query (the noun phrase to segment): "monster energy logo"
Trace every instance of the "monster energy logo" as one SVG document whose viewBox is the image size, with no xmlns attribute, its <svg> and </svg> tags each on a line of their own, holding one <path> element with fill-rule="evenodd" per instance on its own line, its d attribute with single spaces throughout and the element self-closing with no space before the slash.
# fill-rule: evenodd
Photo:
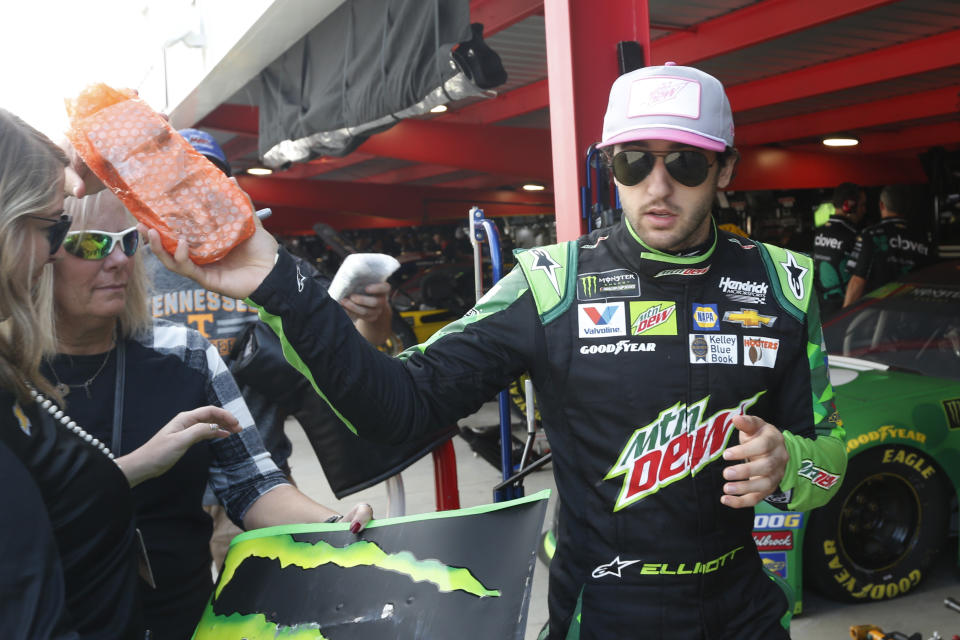
<svg viewBox="0 0 960 640">
<path fill-rule="evenodd" d="M 591 297 L 597 294 L 597 282 L 598 278 L 595 274 L 590 276 L 586 276 L 581 279 L 583 292 L 586 297 Z"/>
<path fill-rule="evenodd" d="M 960 398 L 942 401 L 947 418 L 948 426 L 951 429 L 960 429 Z"/>
<path fill-rule="evenodd" d="M 640 292 L 637 274 L 624 269 L 617 269 L 598 273 L 586 273 L 579 276 L 578 299 L 583 301 L 612 298 L 623 298 L 639 296 Z"/>
</svg>

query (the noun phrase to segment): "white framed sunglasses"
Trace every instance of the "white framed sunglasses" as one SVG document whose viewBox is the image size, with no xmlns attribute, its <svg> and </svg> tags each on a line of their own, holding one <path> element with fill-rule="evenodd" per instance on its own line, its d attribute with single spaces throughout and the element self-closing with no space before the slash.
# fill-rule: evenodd
<svg viewBox="0 0 960 640">
<path fill-rule="evenodd" d="M 69 232 L 63 242 L 64 250 L 74 256 L 87 260 L 101 260 L 106 258 L 118 244 L 125 255 L 131 258 L 136 252 L 139 245 L 139 234 L 136 227 L 131 227 L 125 230 L 117 232 L 110 232 L 98 230 L 89 230 Z"/>
</svg>

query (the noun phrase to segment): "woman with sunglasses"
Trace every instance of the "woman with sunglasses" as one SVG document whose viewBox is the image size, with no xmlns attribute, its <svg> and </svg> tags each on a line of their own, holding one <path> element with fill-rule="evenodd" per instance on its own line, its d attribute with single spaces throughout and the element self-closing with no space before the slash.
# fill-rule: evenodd
<svg viewBox="0 0 960 640">
<path fill-rule="evenodd" d="M 151 318 L 147 303 L 147 282 L 134 220 L 113 193 L 106 191 L 79 200 L 70 198 L 65 205 L 76 221 L 64 242 L 64 258 L 55 265 L 54 294 L 58 331 L 58 355 L 48 360 L 44 372 L 69 400 L 72 413 L 91 435 L 109 446 L 132 488 L 136 524 L 143 537 L 154 586 L 141 585 L 145 621 L 153 640 L 185 640 L 191 636 L 212 590 L 209 547 L 212 522 L 201 506 L 205 488 L 209 482 L 233 521 L 248 528 L 303 522 L 320 522 L 341 516 L 314 502 L 289 485 L 266 451 L 238 389 L 215 349 L 197 330 Z M 229 407 L 242 428 L 231 438 L 212 440 L 209 446 L 191 446 L 197 439 L 185 438 L 163 426 L 173 415 L 199 405 Z M 360 503 L 346 516 L 358 532 L 373 515 L 368 505 Z M 208 307 L 220 303 L 213 293 L 205 302 Z"/>
</svg>

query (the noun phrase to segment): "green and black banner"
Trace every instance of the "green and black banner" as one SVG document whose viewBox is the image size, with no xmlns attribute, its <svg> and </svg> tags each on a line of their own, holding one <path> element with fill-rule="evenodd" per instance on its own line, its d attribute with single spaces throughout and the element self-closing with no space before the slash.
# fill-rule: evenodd
<svg viewBox="0 0 960 640">
<path fill-rule="evenodd" d="M 523 640 L 537 547 L 549 495 L 547 490 L 526 498 L 473 508 L 372 521 L 360 535 L 351 534 L 345 523 L 280 526 L 251 531 L 234 538 L 220 578 L 194 636 L 194 640 L 344 640 L 488 638 Z"/>
</svg>

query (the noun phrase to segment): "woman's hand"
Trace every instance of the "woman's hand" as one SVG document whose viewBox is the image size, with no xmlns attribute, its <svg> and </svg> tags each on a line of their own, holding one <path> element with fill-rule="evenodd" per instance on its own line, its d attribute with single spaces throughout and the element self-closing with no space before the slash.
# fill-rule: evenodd
<svg viewBox="0 0 960 640">
<path fill-rule="evenodd" d="M 180 413 L 161 429 L 146 443 L 132 452 L 117 459 L 116 462 L 126 476 L 131 488 L 146 480 L 160 476 L 168 470 L 197 442 L 226 437 L 241 430 L 238 420 L 226 410 L 213 406 L 208 406 Z"/>
<path fill-rule="evenodd" d="M 87 166 L 68 140 L 64 138 L 58 145 L 63 150 L 69 161 L 64 171 L 64 189 L 65 195 L 81 198 L 87 195 L 91 195 L 103 189 L 104 185 L 96 175 Z"/>
<path fill-rule="evenodd" d="M 373 509 L 369 504 L 360 502 L 356 504 L 352 509 L 342 516 L 342 522 L 350 522 L 350 531 L 355 534 L 363 530 L 373 517 Z"/>
</svg>

